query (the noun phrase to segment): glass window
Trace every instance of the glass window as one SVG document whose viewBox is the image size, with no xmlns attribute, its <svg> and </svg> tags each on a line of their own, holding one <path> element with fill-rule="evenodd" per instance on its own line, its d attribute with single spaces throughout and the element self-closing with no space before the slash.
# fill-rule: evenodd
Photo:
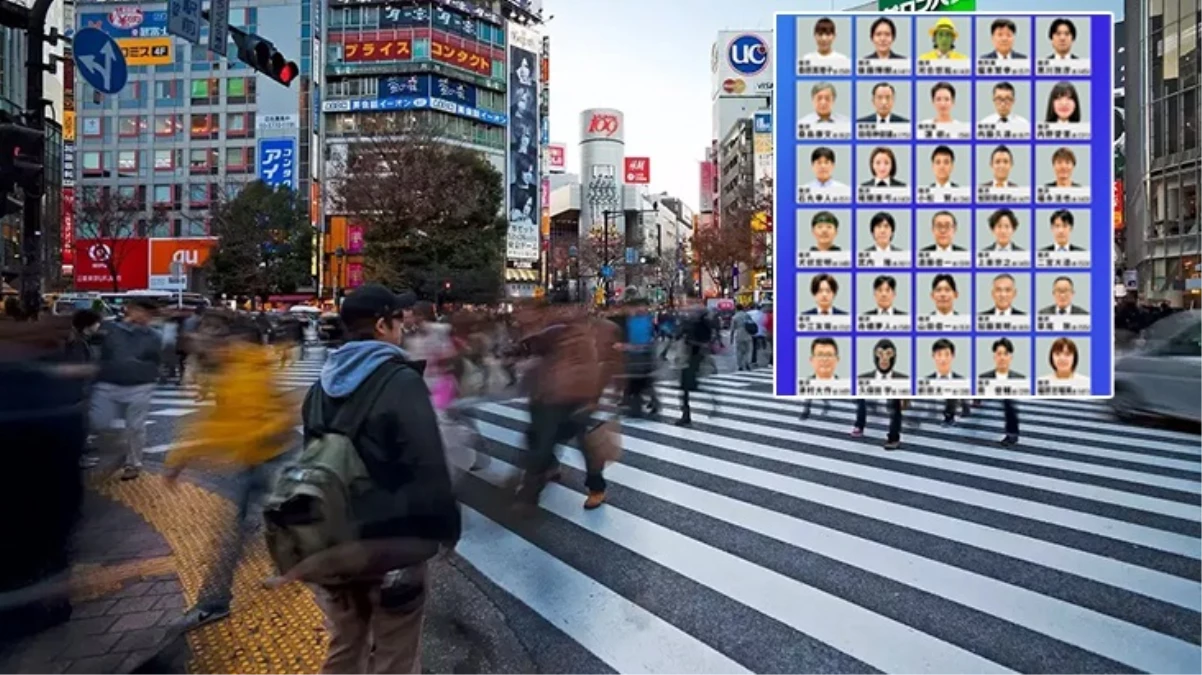
<svg viewBox="0 0 1202 675">
<path fill-rule="evenodd" d="M 137 136 L 142 130 L 142 120 L 140 116 L 123 116 L 119 118 L 119 135 L 123 137 L 130 136 Z"/>
<path fill-rule="evenodd" d="M 1199 147 L 1199 107 L 1202 103 L 1199 99 L 1199 87 L 1194 87 L 1183 92 L 1183 122 L 1182 127 L 1184 136 L 1183 143 L 1183 150 L 1188 151 Z"/>
<path fill-rule="evenodd" d="M 194 138 L 210 138 L 215 137 L 220 128 L 218 116 L 209 114 L 193 114 L 191 117 L 191 136 Z"/>
<path fill-rule="evenodd" d="M 225 162 L 227 167 L 240 167 L 245 165 L 245 159 L 246 157 L 245 148 L 237 147 L 233 148 L 226 148 L 225 157 Z"/>
<path fill-rule="evenodd" d="M 182 115 L 156 115 L 155 120 L 155 134 L 159 136 L 168 136 L 175 135 L 182 126 Z"/>
<path fill-rule="evenodd" d="M 240 133 L 245 131 L 247 127 L 247 117 L 245 113 L 229 113 L 227 116 L 227 132 L 232 133 Z"/>
<path fill-rule="evenodd" d="M 1165 99 L 1165 106 L 1167 110 L 1166 137 L 1166 154 L 1172 154 L 1180 151 L 1180 108 L 1182 96 L 1175 95 Z"/>
<path fill-rule="evenodd" d="M 209 153 L 208 149 L 191 149 L 189 156 L 189 163 L 192 168 L 200 168 L 209 166 Z"/>
<path fill-rule="evenodd" d="M 104 119 L 97 117 L 90 117 L 82 119 L 82 132 L 85 137 L 99 137 L 103 135 Z"/>
<path fill-rule="evenodd" d="M 230 78 L 226 80 L 226 92 L 228 97 L 246 97 L 246 78 Z"/>
<path fill-rule="evenodd" d="M 189 186 L 189 201 L 196 203 L 207 203 L 209 200 L 209 192 L 207 184 L 193 184 Z"/>
<path fill-rule="evenodd" d="M 103 169 L 101 154 L 101 152 L 89 151 L 83 153 L 82 163 L 84 171 L 98 171 Z"/>
<path fill-rule="evenodd" d="M 154 150 L 154 168 L 157 170 L 169 170 L 175 168 L 174 154 L 172 150 Z"/>
<path fill-rule="evenodd" d="M 174 201 L 173 186 L 169 185 L 155 185 L 154 188 L 153 196 L 155 204 L 169 204 Z"/>
<path fill-rule="evenodd" d="M 123 200 L 133 200 L 137 193 L 137 186 L 119 186 L 117 191 L 119 197 Z"/>
<path fill-rule="evenodd" d="M 137 150 L 122 150 L 118 152 L 118 169 L 123 172 L 128 171 L 136 171 L 138 164 Z"/>
</svg>

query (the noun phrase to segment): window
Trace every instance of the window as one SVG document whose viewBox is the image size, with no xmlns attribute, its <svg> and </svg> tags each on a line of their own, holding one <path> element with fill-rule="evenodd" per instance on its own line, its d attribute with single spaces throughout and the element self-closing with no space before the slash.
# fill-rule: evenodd
<svg viewBox="0 0 1202 675">
<path fill-rule="evenodd" d="M 137 186 L 119 186 L 117 190 L 118 197 L 124 201 L 134 200 L 137 195 Z"/>
<path fill-rule="evenodd" d="M 156 115 L 155 120 L 155 136 L 174 136 L 182 127 L 182 116 L 177 114 L 171 115 Z"/>
<path fill-rule="evenodd" d="M 189 186 L 189 203 L 194 205 L 199 204 L 208 204 L 209 200 L 210 192 L 208 184 L 193 184 Z"/>
<path fill-rule="evenodd" d="M 131 81 L 118 93 L 118 107 L 124 109 L 135 109 L 145 106 L 146 102 L 146 89 L 143 81 Z"/>
<path fill-rule="evenodd" d="M 118 119 L 119 137 L 137 137 L 143 130 L 143 119 L 139 116 L 123 116 Z"/>
<path fill-rule="evenodd" d="M 210 165 L 210 153 L 209 149 L 192 149 L 189 154 L 189 165 L 192 170 L 203 169 L 207 169 Z"/>
<path fill-rule="evenodd" d="M 159 80 L 154 82 L 154 88 L 156 105 L 177 105 L 179 101 L 183 81 L 178 79 L 172 80 Z"/>
<path fill-rule="evenodd" d="M 219 116 L 214 114 L 193 114 L 190 121 L 191 133 L 191 137 L 195 139 L 215 139 L 219 137 Z"/>
<path fill-rule="evenodd" d="M 174 195 L 173 185 L 155 185 L 153 189 L 153 197 L 155 205 L 171 205 L 175 200 Z"/>
<path fill-rule="evenodd" d="M 175 151 L 171 150 L 154 150 L 154 168 L 156 171 L 167 170 L 173 170 L 177 165 Z"/>
<path fill-rule="evenodd" d="M 1183 150 L 1187 151 L 1197 148 L 1199 144 L 1199 131 L 1198 127 L 1200 115 L 1199 110 L 1200 103 L 1199 98 L 1199 87 L 1193 87 L 1182 94 L 1184 115 L 1182 127 L 1184 134 Z"/>
<path fill-rule="evenodd" d="M 103 166 L 102 153 L 94 151 L 88 151 L 83 153 L 82 163 L 83 173 L 88 174 L 97 175 L 103 173 Z"/>
<path fill-rule="evenodd" d="M 248 135 L 248 114 L 244 113 L 227 113 L 226 131 L 227 137 L 244 137 Z"/>
<path fill-rule="evenodd" d="M 206 79 L 195 79 L 191 81 L 191 96 L 193 104 L 216 103 L 219 96 L 219 91 L 218 80 L 214 78 L 208 78 Z"/>
<path fill-rule="evenodd" d="M 138 167 L 138 151 L 134 150 L 120 150 L 117 154 L 118 175 L 125 176 L 136 176 Z"/>
<path fill-rule="evenodd" d="M 82 132 L 85 137 L 92 138 L 98 138 L 103 136 L 104 120 L 99 117 L 91 117 L 82 119 Z"/>
<path fill-rule="evenodd" d="M 228 98 L 245 98 L 247 91 L 246 83 L 248 78 L 230 78 L 226 80 L 226 93 Z"/>
</svg>

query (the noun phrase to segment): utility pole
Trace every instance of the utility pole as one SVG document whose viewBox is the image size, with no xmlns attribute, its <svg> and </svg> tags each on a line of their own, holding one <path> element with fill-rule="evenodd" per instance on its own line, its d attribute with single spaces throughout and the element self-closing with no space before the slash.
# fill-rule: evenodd
<svg viewBox="0 0 1202 675">
<path fill-rule="evenodd" d="M 23 166 L 14 166 L 16 181 L 11 181 L 12 176 L 5 177 L 2 185 L 11 189 L 15 182 L 21 183 L 24 193 L 20 287 L 23 308 L 27 318 L 34 319 L 39 315 L 41 306 L 42 258 L 41 237 L 42 233 L 41 210 L 44 187 L 45 146 L 44 141 L 45 124 L 44 117 L 46 102 L 43 95 L 43 72 L 54 72 L 54 64 L 43 64 L 44 47 L 48 38 L 51 44 L 56 44 L 60 38 L 55 28 L 48 37 L 45 27 L 46 18 L 53 0 L 36 0 L 32 7 L 25 7 L 6 0 L 0 0 L 0 24 L 25 31 L 27 46 L 26 69 L 27 83 L 23 129 L 9 129 L 14 139 L 4 143 L 6 155 L 15 145 L 25 157 L 21 160 Z M 0 159 L 11 167 L 15 164 L 10 154 Z M 38 177 L 29 175 L 36 165 Z"/>
</svg>

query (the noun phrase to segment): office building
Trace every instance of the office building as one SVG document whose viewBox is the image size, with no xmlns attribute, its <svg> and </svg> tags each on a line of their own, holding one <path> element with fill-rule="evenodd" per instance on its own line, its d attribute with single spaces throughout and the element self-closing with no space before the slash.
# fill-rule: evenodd
<svg viewBox="0 0 1202 675">
<path fill-rule="evenodd" d="M 1127 0 L 1125 6 L 1126 74 L 1125 121 L 1124 214 L 1127 269 L 1137 271 L 1139 301 L 1197 307 L 1202 305 L 1202 277 L 1199 258 L 1202 253 L 1202 228 L 1199 221 L 1198 192 L 1202 165 L 1199 141 L 1200 91 L 1199 27 L 1202 21 L 1198 0 Z"/>
</svg>

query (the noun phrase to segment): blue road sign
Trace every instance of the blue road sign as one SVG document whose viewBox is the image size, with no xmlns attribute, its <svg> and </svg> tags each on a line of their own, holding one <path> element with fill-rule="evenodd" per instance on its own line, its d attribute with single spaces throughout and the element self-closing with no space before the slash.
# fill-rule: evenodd
<svg viewBox="0 0 1202 675">
<path fill-rule="evenodd" d="M 114 39 L 99 29 L 89 27 L 78 30 L 73 39 L 74 59 L 78 70 L 85 80 L 97 90 L 105 94 L 114 94 L 123 89 L 128 79 L 128 69 L 124 56 Z"/>
<path fill-rule="evenodd" d="M 608 279 L 613 278 L 613 271 L 612 266 L 606 265 L 601 267 L 601 274 L 603 278 Z"/>
</svg>

